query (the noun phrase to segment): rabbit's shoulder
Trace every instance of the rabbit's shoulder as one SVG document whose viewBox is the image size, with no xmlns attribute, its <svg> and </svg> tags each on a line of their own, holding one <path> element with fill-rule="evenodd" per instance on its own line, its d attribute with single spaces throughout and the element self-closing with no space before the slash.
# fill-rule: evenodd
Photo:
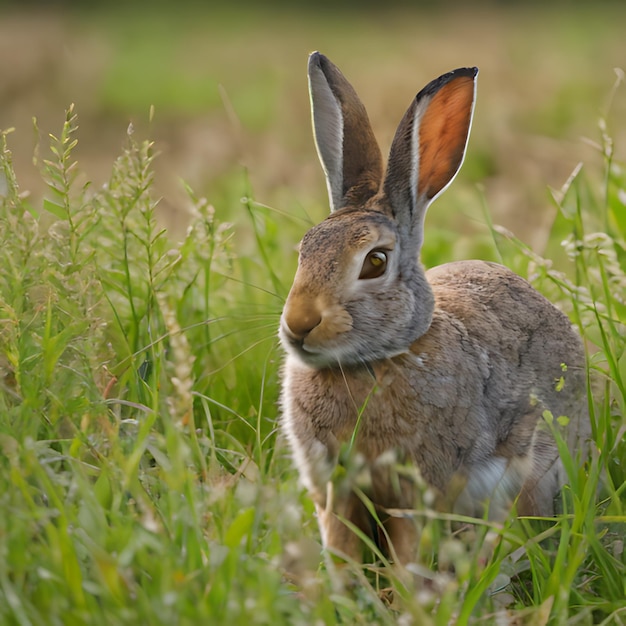
<svg viewBox="0 0 626 626">
<path fill-rule="evenodd" d="M 470 335 L 478 340 L 484 347 L 503 349 L 521 349 L 532 336 L 545 346 L 553 343 L 560 346 L 559 353 L 575 348 L 580 343 L 567 317 L 524 279 L 504 266 L 487 261 L 461 261 L 449 263 L 430 269 L 426 274 L 435 296 L 436 307 L 447 312 L 462 322 Z"/>
</svg>

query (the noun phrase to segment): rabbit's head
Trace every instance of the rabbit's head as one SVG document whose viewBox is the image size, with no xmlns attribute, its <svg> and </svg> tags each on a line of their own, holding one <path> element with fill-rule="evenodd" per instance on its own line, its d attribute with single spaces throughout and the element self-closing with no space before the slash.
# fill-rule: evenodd
<svg viewBox="0 0 626 626">
<path fill-rule="evenodd" d="M 287 350 L 309 366 L 317 368 L 363 364 L 402 353 L 429 328 L 434 305 L 432 292 L 419 261 L 426 207 L 452 182 L 464 157 L 473 111 L 477 68 L 457 69 L 431 82 L 417 95 L 401 121 L 391 147 L 386 171 L 364 107 L 352 87 L 338 69 L 322 54 L 312 53 L 308 67 L 314 133 L 319 156 L 326 176 L 331 212 L 327 219 L 307 232 L 301 243 L 298 269 L 281 318 L 280 337 Z"/>
</svg>

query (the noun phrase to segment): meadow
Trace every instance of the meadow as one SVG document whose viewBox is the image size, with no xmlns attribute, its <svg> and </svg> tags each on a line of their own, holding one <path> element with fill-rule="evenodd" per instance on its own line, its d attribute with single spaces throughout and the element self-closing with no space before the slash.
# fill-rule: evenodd
<svg viewBox="0 0 626 626">
<path fill-rule="evenodd" d="M 0 28 L 0 288 L 0 624 L 427 624 L 626 624 L 626 155 L 626 87 L 623 83 L 626 11 L 618 5 L 422 10 L 294 10 L 169 8 L 165 2 L 154 8 L 81 9 L 65 14 L 3 9 Z M 425 266 L 471 257 L 501 261 L 518 272 L 567 312 L 585 340 L 594 446 L 582 468 L 562 449 L 570 481 L 563 493 L 563 515 L 547 520 L 511 519 L 501 527 L 467 519 L 460 534 L 454 517 L 427 510 L 415 512 L 421 531 L 418 580 L 413 586 L 374 565 L 349 567 L 354 582 L 350 587 L 321 548 L 312 505 L 301 489 L 278 429 L 280 352 L 275 330 L 297 261 L 296 244 L 308 227 L 326 215 L 326 191 L 311 138 L 305 74 L 307 53 L 319 48 L 340 65 L 362 96 L 382 145 L 387 147 L 397 122 L 416 91 L 430 79 L 456 66 L 481 67 L 476 115 L 466 163 L 454 185 L 429 211 L 423 255 Z"/>
</svg>

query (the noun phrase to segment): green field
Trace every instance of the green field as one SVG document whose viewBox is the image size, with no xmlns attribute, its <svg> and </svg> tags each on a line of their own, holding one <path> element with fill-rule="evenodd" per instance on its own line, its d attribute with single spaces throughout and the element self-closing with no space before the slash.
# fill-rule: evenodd
<svg viewBox="0 0 626 626">
<path fill-rule="evenodd" d="M 423 10 L 292 10 L 246 5 L 246 11 L 197 9 L 184 2 L 175 12 L 162 2 L 155 8 L 75 10 L 71 12 L 0 9 L 0 129 L 0 363 L 0 624 L 317 624 L 626 624 L 626 149 L 626 88 L 613 68 L 626 64 L 626 9 L 613 5 Z M 423 256 L 426 266 L 464 257 L 498 260 L 515 269 L 566 311 L 587 342 L 594 453 L 580 470 L 564 451 L 571 485 L 563 491 L 563 515 L 549 520 L 510 519 L 501 529 L 477 520 L 458 533 L 448 516 L 421 511 L 420 576 L 412 586 L 373 567 L 349 567 L 352 586 L 321 550 L 312 504 L 300 488 L 278 428 L 278 394 L 281 353 L 276 336 L 279 315 L 295 269 L 297 240 L 327 212 L 326 190 L 311 138 L 305 74 L 307 53 L 319 48 L 340 65 L 362 96 L 382 145 L 387 147 L 398 121 L 414 94 L 433 77 L 460 65 L 479 65 L 479 98 L 466 162 L 453 187 L 429 210 Z"/>
</svg>

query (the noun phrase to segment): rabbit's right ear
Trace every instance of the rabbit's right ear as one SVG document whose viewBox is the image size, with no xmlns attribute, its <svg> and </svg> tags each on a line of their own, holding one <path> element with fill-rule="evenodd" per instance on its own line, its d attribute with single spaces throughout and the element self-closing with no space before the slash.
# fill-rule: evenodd
<svg viewBox="0 0 626 626">
<path fill-rule="evenodd" d="M 420 249 L 423 233 L 423 222 L 427 207 L 453 180 L 463 161 L 470 130 L 475 98 L 477 67 L 457 69 L 434 80 L 419 92 L 400 123 L 391 147 L 384 188 L 394 216 L 401 228 Z"/>
<path fill-rule="evenodd" d="M 318 153 L 327 181 L 331 212 L 340 209 L 348 203 L 361 204 L 378 192 L 382 179 L 382 157 L 371 127 L 365 108 L 353 88 L 337 67 L 318 51 L 309 56 L 308 73 L 314 135 Z"/>
</svg>

